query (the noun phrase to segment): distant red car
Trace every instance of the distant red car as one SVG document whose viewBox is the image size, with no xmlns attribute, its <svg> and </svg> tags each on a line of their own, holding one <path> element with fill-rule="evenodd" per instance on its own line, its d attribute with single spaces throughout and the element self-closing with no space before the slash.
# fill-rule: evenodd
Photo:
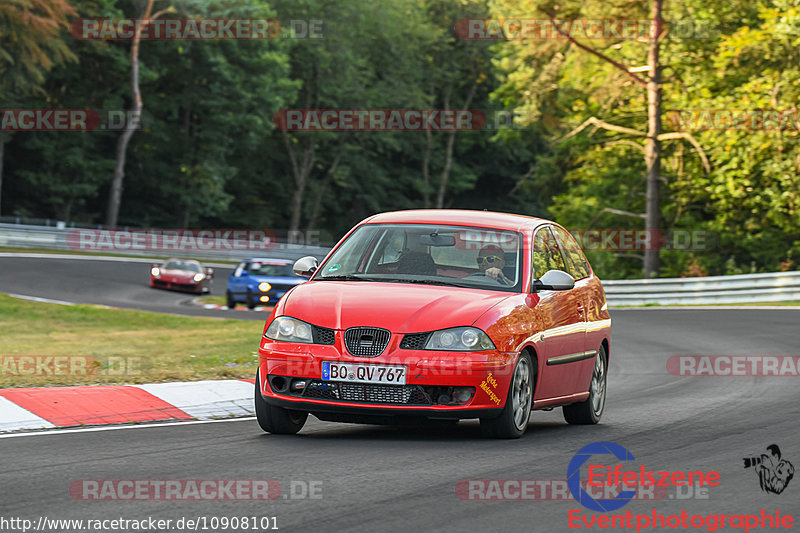
<svg viewBox="0 0 800 533">
<path fill-rule="evenodd" d="M 192 260 L 170 259 L 161 264 L 152 264 L 150 272 L 150 287 L 192 292 L 200 294 L 210 292 L 210 286 L 213 275 L 213 269 L 203 267 L 199 262 Z"/>
<path fill-rule="evenodd" d="M 267 320 L 260 346 L 254 405 L 261 428 L 271 433 L 297 433 L 311 413 L 321 420 L 391 424 L 400 417 L 439 419 L 479 418 L 482 432 L 490 437 L 517 438 L 525 432 L 531 410 L 562 406 L 567 423 L 597 424 L 604 410 L 610 342 L 610 319 L 602 286 L 573 237 L 559 225 L 543 219 L 488 212 L 448 210 L 414 210 L 375 215 L 361 222 L 342 239 L 318 267 L 314 257 L 299 259 L 294 266 L 295 272 L 311 279 L 286 293 Z"/>
</svg>

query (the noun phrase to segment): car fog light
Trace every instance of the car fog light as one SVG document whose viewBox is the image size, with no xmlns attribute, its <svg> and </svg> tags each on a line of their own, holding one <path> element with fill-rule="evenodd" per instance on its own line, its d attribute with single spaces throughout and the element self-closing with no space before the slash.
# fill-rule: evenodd
<svg viewBox="0 0 800 533">
<path fill-rule="evenodd" d="M 265 282 L 261 282 L 258 286 L 259 291 L 263 292 L 267 292 L 271 289 L 271 285 L 269 283 Z"/>
<path fill-rule="evenodd" d="M 267 296 L 261 296 L 260 299 L 261 302 L 267 302 L 269 301 L 269 297 Z"/>
<path fill-rule="evenodd" d="M 460 403 L 464 403 L 468 402 L 471 398 L 473 394 L 472 388 L 468 387 L 456 387 L 453 391 L 453 397 L 456 402 Z"/>
</svg>

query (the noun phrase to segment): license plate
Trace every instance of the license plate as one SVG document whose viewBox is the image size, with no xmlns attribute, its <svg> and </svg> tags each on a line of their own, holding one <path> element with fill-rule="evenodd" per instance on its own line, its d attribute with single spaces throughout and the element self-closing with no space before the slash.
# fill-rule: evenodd
<svg viewBox="0 0 800 533">
<path fill-rule="evenodd" d="M 406 382 L 407 367 L 403 366 L 362 364 L 352 363 L 343 363 L 331 361 L 322 361 L 322 380 L 331 381 L 342 381 L 360 383 L 378 383 L 385 384 L 404 385 Z"/>
</svg>

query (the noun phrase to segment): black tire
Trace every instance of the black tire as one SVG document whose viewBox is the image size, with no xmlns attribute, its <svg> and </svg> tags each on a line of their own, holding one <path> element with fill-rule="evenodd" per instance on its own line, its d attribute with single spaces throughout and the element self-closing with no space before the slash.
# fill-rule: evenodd
<svg viewBox="0 0 800 533">
<path fill-rule="evenodd" d="M 255 301 L 254 297 L 249 289 L 248 288 L 246 299 L 247 307 L 249 310 L 253 310 L 257 305 Z"/>
<path fill-rule="evenodd" d="M 480 418 L 480 425 L 481 433 L 484 437 L 495 438 L 503 438 L 508 439 L 521 437 L 526 431 L 533 401 L 534 387 L 534 368 L 530 355 L 526 352 L 522 352 L 519 357 L 515 366 L 508 392 L 505 405 L 500 415 L 495 418 Z M 520 394 L 525 394 L 528 398 L 523 403 Z"/>
<path fill-rule="evenodd" d="M 301 430 L 307 420 L 308 412 L 292 411 L 276 406 L 269 405 L 263 398 L 260 391 L 260 375 L 257 373 L 255 385 L 255 410 L 258 423 L 263 431 L 274 434 L 295 434 Z"/>
<path fill-rule="evenodd" d="M 607 377 L 608 359 L 605 348 L 602 344 L 595 359 L 595 367 L 589 388 L 590 396 L 585 401 L 578 403 L 565 406 L 562 408 L 564 417 L 567 423 L 585 425 L 598 423 L 602 415 L 605 404 Z"/>
<path fill-rule="evenodd" d="M 230 291 L 226 291 L 226 306 L 230 309 L 235 309 L 236 305 L 236 303 Z"/>
</svg>

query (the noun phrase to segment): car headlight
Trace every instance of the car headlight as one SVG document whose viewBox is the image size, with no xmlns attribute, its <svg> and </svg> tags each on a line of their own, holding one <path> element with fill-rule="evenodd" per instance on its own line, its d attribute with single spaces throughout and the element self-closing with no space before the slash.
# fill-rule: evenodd
<svg viewBox="0 0 800 533">
<path fill-rule="evenodd" d="M 271 289 L 271 285 L 266 282 L 262 282 L 258 284 L 258 287 L 259 291 L 263 292 L 267 292 Z"/>
<path fill-rule="evenodd" d="M 154 277 L 158 277 L 160 274 L 160 270 L 158 267 L 154 267 L 151 269 L 151 273 Z"/>
<path fill-rule="evenodd" d="M 290 317 L 283 316 L 275 319 L 271 324 L 263 336 L 272 340 L 294 342 L 309 343 L 313 343 L 312 328 L 310 324 Z"/>
<path fill-rule="evenodd" d="M 431 350 L 472 351 L 496 349 L 490 338 L 482 330 L 472 327 L 457 327 L 436 331 L 431 334 L 426 344 L 424 349 Z"/>
<path fill-rule="evenodd" d="M 193 278 L 195 282 L 198 282 L 202 281 L 205 277 L 206 276 L 202 273 L 196 273 Z"/>
</svg>

